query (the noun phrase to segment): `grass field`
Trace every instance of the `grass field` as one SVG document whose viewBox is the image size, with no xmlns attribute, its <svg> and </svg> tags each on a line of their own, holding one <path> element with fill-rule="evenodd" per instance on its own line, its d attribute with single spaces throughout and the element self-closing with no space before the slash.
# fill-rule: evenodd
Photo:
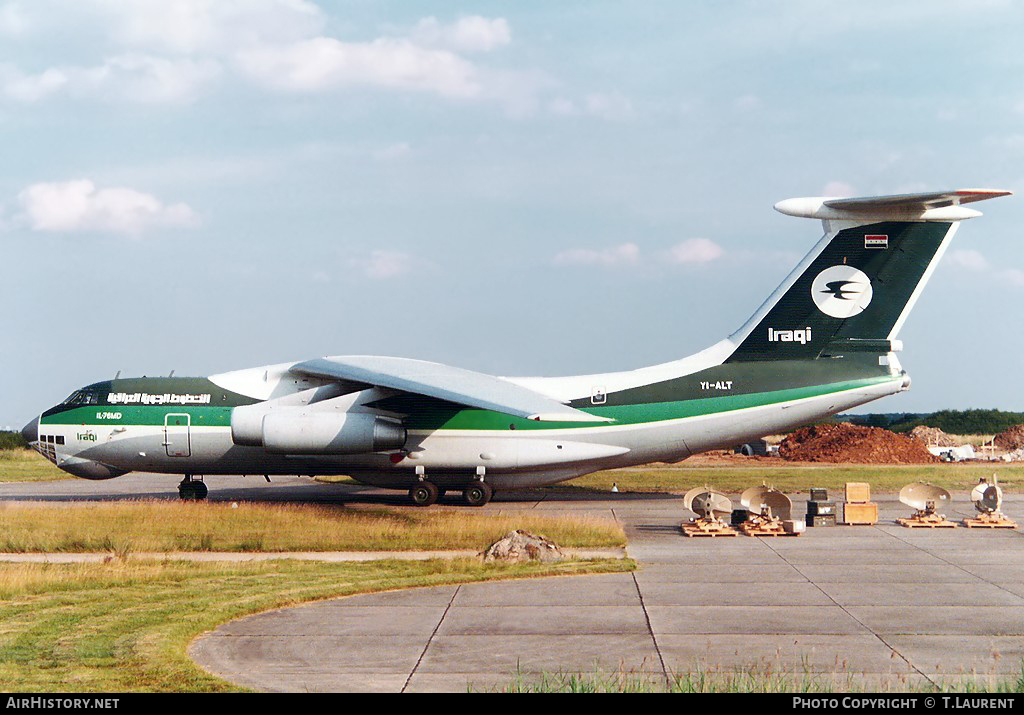
<svg viewBox="0 0 1024 715">
<path fill-rule="evenodd" d="M 708 485 L 727 492 L 736 492 L 766 482 L 787 493 L 805 493 L 812 487 L 822 487 L 834 490 L 842 489 L 846 482 L 869 482 L 876 493 L 895 492 L 912 481 L 924 481 L 952 490 L 970 489 L 983 476 L 990 477 L 995 471 L 999 476 L 1000 484 L 1009 491 L 1024 484 L 1024 463 L 944 463 L 913 465 L 879 465 L 823 464 L 819 466 L 791 465 L 782 460 L 774 460 L 770 463 L 752 460 L 749 466 L 720 465 L 645 467 L 603 471 L 582 477 L 552 488 L 610 490 L 615 483 L 620 491 L 661 492 L 683 493 L 693 487 Z"/>
<path fill-rule="evenodd" d="M 63 552 L 108 551 L 115 553 L 189 551 L 331 551 L 482 549 L 516 528 L 541 534 L 566 547 L 592 547 L 625 546 L 626 539 L 621 527 L 612 521 L 584 516 L 549 516 L 530 514 L 497 514 L 470 510 L 398 509 L 290 504 L 237 503 L 237 509 L 226 503 L 162 501 L 128 501 L 67 505 L 0 503 L 0 552 Z"/>
<path fill-rule="evenodd" d="M 203 563 L 118 560 L 107 564 L 44 565 L 0 565 L 0 692 L 27 692 L 230 691 L 239 689 L 204 672 L 187 656 L 187 645 L 197 636 L 231 619 L 268 609 L 342 595 L 471 581 L 632 570 L 633 562 L 622 560 L 555 563 L 484 564 L 477 560 L 450 560 L 415 562 L 387 561 L 352 563 L 288 562 Z"/>
<path fill-rule="evenodd" d="M 952 679 L 940 677 L 933 686 L 919 681 L 913 683 L 906 679 L 881 680 L 839 670 L 833 673 L 816 672 L 809 668 L 779 668 L 764 665 L 738 669 L 699 666 L 686 673 L 670 673 L 669 678 L 645 673 L 547 673 L 536 676 L 516 674 L 502 691 L 521 693 L 551 693 L 663 692 L 684 693 L 788 693 L 879 692 L 1024 693 L 1024 663 L 1020 673 L 1014 676 L 976 674 Z"/>
<path fill-rule="evenodd" d="M 62 471 L 34 450 L 30 449 L 15 448 L 0 450 L 0 482 L 48 481 L 74 478 L 69 474 Z"/>
</svg>

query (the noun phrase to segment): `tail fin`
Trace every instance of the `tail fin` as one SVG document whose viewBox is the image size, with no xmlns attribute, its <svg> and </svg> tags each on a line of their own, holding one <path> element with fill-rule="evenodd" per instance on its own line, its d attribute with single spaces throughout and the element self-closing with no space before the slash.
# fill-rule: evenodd
<svg viewBox="0 0 1024 715">
<path fill-rule="evenodd" d="M 981 214 L 961 205 L 1011 193 L 1003 190 L 959 190 L 946 192 L 849 199 L 806 198 L 782 201 L 774 208 L 788 215 L 821 219 L 826 230 L 823 238 L 746 324 L 730 338 L 737 347 L 726 362 L 815 358 L 858 351 L 889 353 L 909 313 L 961 221 Z"/>
</svg>

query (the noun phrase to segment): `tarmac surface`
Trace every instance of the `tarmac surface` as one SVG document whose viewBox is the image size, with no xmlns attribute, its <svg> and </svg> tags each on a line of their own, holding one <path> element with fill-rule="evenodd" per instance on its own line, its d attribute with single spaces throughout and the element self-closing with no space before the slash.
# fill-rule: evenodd
<svg viewBox="0 0 1024 715">
<path fill-rule="evenodd" d="M 237 684 L 269 691 L 441 691 L 490 690 L 556 673 L 630 673 L 657 680 L 683 672 L 739 668 L 792 674 L 795 682 L 820 678 L 846 688 L 893 689 L 977 679 L 982 686 L 1020 674 L 1024 657 L 1024 533 L 1019 530 L 907 529 L 892 522 L 910 511 L 891 495 L 875 496 L 880 508 L 880 525 L 810 529 L 798 538 L 684 538 L 678 524 L 688 515 L 677 495 L 538 492 L 501 494 L 483 511 L 506 512 L 521 510 L 594 514 L 620 520 L 629 535 L 628 554 L 639 562 L 637 572 L 448 586 L 349 597 L 263 613 L 227 623 L 194 641 L 189 653 L 204 668 Z M 316 484 L 304 479 L 280 479 L 271 484 L 248 477 L 216 477 L 209 480 L 211 499 L 334 502 L 405 503 L 403 495 L 364 487 Z M 132 498 L 176 498 L 176 477 L 134 474 L 106 482 L 74 481 L 0 484 L 0 499 L 81 501 Z M 974 514 L 966 493 L 956 493 L 945 514 L 953 521 Z M 1024 497 L 1007 497 L 1003 511 L 1024 525 Z M 794 515 L 804 512 L 803 499 L 794 497 Z"/>
</svg>

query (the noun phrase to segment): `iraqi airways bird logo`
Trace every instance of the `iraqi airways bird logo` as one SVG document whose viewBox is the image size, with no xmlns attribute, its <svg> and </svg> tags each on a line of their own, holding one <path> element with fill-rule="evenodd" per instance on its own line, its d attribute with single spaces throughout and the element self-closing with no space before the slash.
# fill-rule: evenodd
<svg viewBox="0 0 1024 715">
<path fill-rule="evenodd" d="M 828 293 L 841 300 L 851 300 L 850 296 L 860 295 L 861 291 L 859 289 L 855 290 L 847 290 L 845 286 L 852 285 L 859 285 L 853 281 L 843 280 L 829 282 L 826 285 L 826 289 L 821 292 Z"/>
<path fill-rule="evenodd" d="M 812 300 L 820 311 L 834 318 L 845 319 L 859 314 L 867 308 L 871 301 L 873 293 L 871 282 L 867 275 L 860 270 L 847 265 L 835 265 L 821 271 L 813 281 L 810 292 Z"/>
</svg>

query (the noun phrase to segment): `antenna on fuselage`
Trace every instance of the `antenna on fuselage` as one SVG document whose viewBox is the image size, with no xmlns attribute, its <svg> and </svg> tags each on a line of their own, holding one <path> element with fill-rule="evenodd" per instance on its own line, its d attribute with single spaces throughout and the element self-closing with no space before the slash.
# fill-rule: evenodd
<svg viewBox="0 0 1024 715">
<path fill-rule="evenodd" d="M 175 370 L 172 369 L 169 374 L 168 377 L 173 377 Z"/>
<path fill-rule="evenodd" d="M 121 370 L 118 370 L 115 375 L 114 380 L 118 380 L 121 373 Z"/>
</svg>

